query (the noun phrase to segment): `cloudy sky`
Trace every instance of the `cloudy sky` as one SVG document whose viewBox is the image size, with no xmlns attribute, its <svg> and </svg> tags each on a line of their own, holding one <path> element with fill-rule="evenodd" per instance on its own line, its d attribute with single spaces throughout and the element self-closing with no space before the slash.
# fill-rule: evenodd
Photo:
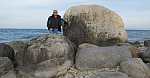
<svg viewBox="0 0 150 78">
<path fill-rule="evenodd" d="M 51 13 L 52 10 L 54 9 L 58 9 L 61 15 L 63 16 L 64 12 L 70 7 L 75 5 L 86 4 L 98 4 L 106 7 L 118 13 L 123 18 L 125 25 L 126 29 L 150 29 L 150 0 L 0 0 L 0 28 L 25 28 L 29 29 L 32 28 L 32 29 L 36 28 L 40 29 L 44 29 L 46 28 L 46 24 L 47 18 Z"/>
</svg>

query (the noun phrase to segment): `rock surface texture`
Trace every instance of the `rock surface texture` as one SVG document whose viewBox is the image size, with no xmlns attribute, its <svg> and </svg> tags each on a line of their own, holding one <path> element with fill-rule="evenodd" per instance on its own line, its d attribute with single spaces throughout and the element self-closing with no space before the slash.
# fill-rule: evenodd
<svg viewBox="0 0 150 78">
<path fill-rule="evenodd" d="M 56 35 L 44 35 L 46 36 L 41 36 L 35 39 L 31 40 L 30 45 L 28 48 L 26 53 L 25 58 L 29 60 L 26 61 L 27 64 L 36 64 L 46 60 L 51 60 L 52 63 L 57 64 L 62 64 L 67 60 L 71 60 L 71 62 L 74 58 L 73 57 L 75 52 L 74 51 L 73 45 L 72 45 L 70 41 L 65 38 L 65 37 L 61 35 L 62 36 Z"/>
<path fill-rule="evenodd" d="M 143 61 L 139 58 L 130 58 L 132 59 L 128 59 L 128 60 L 121 63 L 121 71 L 129 75 L 130 77 L 135 78 L 150 78 L 150 71 L 147 65 L 143 63 Z"/>
<path fill-rule="evenodd" d="M 121 42 L 126 42 L 127 40 L 127 34 L 124 28 L 124 25 L 122 20 L 120 16 L 114 12 L 104 7 L 97 5 L 78 5 L 80 6 L 75 6 L 70 8 L 66 11 L 64 15 L 64 19 L 68 22 L 68 24 L 64 26 L 64 35 L 66 36 L 72 41 L 78 45 L 86 42 L 101 45 L 102 43 L 108 45 L 106 44 Z"/>
<path fill-rule="evenodd" d="M 94 69 L 101 68 L 113 68 L 117 67 L 120 63 L 122 61 L 132 57 L 131 54 L 131 53 L 128 47 L 126 46 L 115 46 L 103 47 L 99 47 L 95 45 L 85 43 L 80 45 L 79 46 L 76 56 L 76 67 L 80 69 L 85 69 L 96 68 Z"/>
</svg>

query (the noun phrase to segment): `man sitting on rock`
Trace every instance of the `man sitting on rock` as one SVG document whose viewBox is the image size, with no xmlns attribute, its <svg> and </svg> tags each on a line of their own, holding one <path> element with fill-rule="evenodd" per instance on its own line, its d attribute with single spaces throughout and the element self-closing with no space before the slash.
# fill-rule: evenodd
<svg viewBox="0 0 150 78">
<path fill-rule="evenodd" d="M 49 16 L 47 23 L 48 31 L 49 29 L 50 33 L 55 33 L 58 34 L 56 33 L 63 31 L 61 29 L 63 24 L 64 24 L 65 21 L 62 19 L 60 15 L 58 15 L 58 11 L 57 10 L 53 10 L 53 12 L 52 16 Z"/>
</svg>

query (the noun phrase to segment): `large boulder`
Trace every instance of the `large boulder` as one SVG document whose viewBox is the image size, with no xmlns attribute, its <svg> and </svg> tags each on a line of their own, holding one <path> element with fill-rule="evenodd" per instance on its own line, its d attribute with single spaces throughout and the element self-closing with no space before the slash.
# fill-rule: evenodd
<svg viewBox="0 0 150 78">
<path fill-rule="evenodd" d="M 131 58 L 127 60 L 122 62 L 120 65 L 121 69 L 121 71 L 125 73 L 131 77 L 134 78 L 150 78 L 150 70 L 147 66 L 147 65 L 143 63 L 143 61 L 139 58 Z"/>
<path fill-rule="evenodd" d="M 126 42 L 127 40 L 127 34 L 124 28 L 124 24 L 120 16 L 114 12 L 104 7 L 97 5 L 78 5 L 80 6 L 75 6 L 70 8 L 65 12 L 64 17 L 64 18 L 68 24 L 67 24 L 63 27 L 64 35 L 66 36 L 72 41 L 76 44 L 78 45 L 82 43 L 91 43 L 101 45 L 112 45 L 111 43 Z"/>
<path fill-rule="evenodd" d="M 122 61 L 132 57 L 131 54 L 131 53 L 128 47 L 126 46 L 117 46 L 101 47 L 91 44 L 86 43 L 79 45 L 79 46 L 76 56 L 75 63 L 77 68 L 82 69 L 90 69 L 105 68 L 113 68 L 117 67 L 120 63 Z"/>
<path fill-rule="evenodd" d="M 61 35 L 44 35 L 30 41 L 30 45 L 27 50 L 27 51 L 24 56 L 26 60 L 25 59 L 25 64 L 37 64 L 44 61 L 49 60 L 51 60 L 51 63 L 56 65 L 60 65 L 64 63 L 64 62 L 70 60 L 73 64 L 74 56 L 73 58 L 74 54 L 74 49 L 73 45 L 68 39 Z"/>
</svg>

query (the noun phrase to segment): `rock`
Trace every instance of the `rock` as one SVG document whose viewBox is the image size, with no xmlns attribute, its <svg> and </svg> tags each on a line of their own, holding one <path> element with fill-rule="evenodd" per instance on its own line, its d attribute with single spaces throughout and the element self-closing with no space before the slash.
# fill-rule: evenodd
<svg viewBox="0 0 150 78">
<path fill-rule="evenodd" d="M 120 72 L 101 72 L 93 76 L 88 77 L 90 78 L 129 78 L 128 75 L 125 74 Z"/>
<path fill-rule="evenodd" d="M 70 68 L 72 64 L 71 65 L 71 61 L 66 61 L 63 65 L 57 66 L 55 66 L 51 64 L 51 60 L 47 60 L 38 64 L 33 67 L 34 66 L 29 67 L 31 66 L 27 67 L 28 66 L 18 68 L 19 70 L 18 75 L 17 73 L 17 78 L 56 78 L 57 73 L 61 71 L 64 72 L 64 70 L 68 70 L 69 66 Z"/>
<path fill-rule="evenodd" d="M 74 47 L 73 45 L 68 39 L 61 35 L 43 35 L 45 36 L 41 36 L 36 39 L 32 40 L 31 41 L 30 45 L 27 50 L 26 55 L 24 56 L 26 59 L 26 64 L 37 64 L 44 61 L 49 60 L 51 60 L 51 63 L 57 65 L 55 66 L 63 64 L 66 60 L 71 60 L 72 64 L 73 63 L 74 57 L 73 58 L 74 54 Z"/>
<path fill-rule="evenodd" d="M 142 58 L 144 62 L 146 62 L 150 63 L 150 47 L 148 48 L 147 49 L 142 55 Z"/>
<path fill-rule="evenodd" d="M 17 59 L 17 63 L 19 64 L 16 69 L 17 74 L 16 74 L 16 78 L 52 78 L 56 76 L 57 72 L 62 71 L 67 69 L 67 68 L 72 66 L 74 62 L 74 58 L 75 51 L 74 53 L 75 48 L 74 44 L 71 42 L 65 37 L 61 35 L 43 35 L 36 38 L 35 38 L 28 42 L 17 41 L 8 43 L 15 51 L 14 54 L 16 53 L 16 54 L 15 58 Z M 15 74 L 11 73 L 10 74 L 8 70 L 8 74 L 7 71 L 5 75 L 1 75 L 4 77 L 2 78 L 6 78 L 12 76 L 12 78 L 15 76 Z M 3 72 L 2 68 L 1 70 L 0 68 L 0 73 Z M 11 66 L 5 65 L 9 67 Z M 0 63 L 1 65 L 1 60 Z"/>
<path fill-rule="evenodd" d="M 134 46 L 128 46 L 131 52 L 133 58 L 139 58 L 141 56 L 140 51 L 140 49 Z"/>
<path fill-rule="evenodd" d="M 19 66 L 23 66 L 24 64 L 25 59 L 26 60 L 24 57 L 27 51 L 28 45 L 28 43 L 27 42 L 19 41 L 15 41 L 7 43 L 13 48 L 15 52 L 15 56 L 17 63 Z"/>
<path fill-rule="evenodd" d="M 97 5 L 78 5 L 80 6 L 75 6 L 70 8 L 65 12 L 64 17 L 64 18 L 68 24 L 67 24 L 63 27 L 64 35 L 68 37 L 71 41 L 78 45 L 82 43 L 89 43 L 101 45 L 113 45 L 114 43 L 125 42 L 127 41 L 127 34 L 124 28 L 124 25 L 122 20 L 120 16 L 114 12 L 104 7 Z"/>
<path fill-rule="evenodd" d="M 150 63 L 145 64 L 149 67 L 150 70 Z"/>
<path fill-rule="evenodd" d="M 16 75 L 14 71 L 9 71 L 8 73 L 0 77 L 1 78 L 16 78 Z"/>
<path fill-rule="evenodd" d="M 6 57 L 0 57 L 0 77 L 1 78 L 1 76 L 5 75 L 6 74 L 11 70 L 13 70 L 13 65 L 11 61 Z"/>
<path fill-rule="evenodd" d="M 122 62 L 120 65 L 121 69 L 121 71 L 125 73 L 131 77 L 134 78 L 150 78 L 150 70 L 149 69 L 143 62 L 140 58 L 131 58 L 127 60 Z"/>
<path fill-rule="evenodd" d="M 13 49 L 13 48 L 8 45 L 4 43 L 0 43 L 0 57 L 8 57 L 14 64 L 16 62 L 15 57 L 15 53 Z"/>
<path fill-rule="evenodd" d="M 142 46 L 140 41 L 136 41 L 132 43 L 134 44 L 133 45 L 137 47 L 141 47 Z"/>
<path fill-rule="evenodd" d="M 145 40 L 144 43 L 145 48 L 146 47 L 150 47 L 150 40 Z"/>
<path fill-rule="evenodd" d="M 132 57 L 131 54 L 131 53 L 128 47 L 126 46 L 116 46 L 102 47 L 98 47 L 98 46 L 86 43 L 79 45 L 78 51 L 77 52 L 75 61 L 76 67 L 82 70 L 85 69 L 90 69 L 105 68 L 114 68 L 119 65 L 120 62 L 127 59 Z"/>
<path fill-rule="evenodd" d="M 84 70 L 82 71 L 70 68 L 68 71 L 63 74 L 57 75 L 56 78 L 129 78 L 128 75 L 125 74 L 120 72 L 114 72 L 102 71 L 95 69 L 97 70 Z"/>
</svg>

